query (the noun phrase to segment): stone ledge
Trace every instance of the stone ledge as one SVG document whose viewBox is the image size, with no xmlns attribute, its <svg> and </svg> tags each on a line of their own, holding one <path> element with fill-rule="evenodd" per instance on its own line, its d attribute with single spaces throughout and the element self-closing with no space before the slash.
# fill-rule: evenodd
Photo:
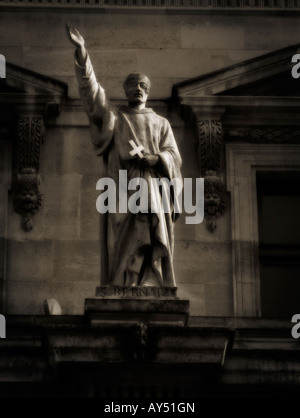
<svg viewBox="0 0 300 418">
<path fill-rule="evenodd" d="M 105 394 L 105 388 L 123 390 L 130 383 L 137 389 L 142 385 L 147 384 L 152 378 L 153 386 L 164 387 L 167 381 L 183 389 L 199 395 L 210 381 L 214 389 L 229 392 L 235 387 L 247 394 L 254 389 L 258 395 L 269 385 L 271 397 L 276 385 L 287 394 L 291 384 L 299 393 L 300 373 L 299 339 L 292 339 L 291 332 L 292 324 L 289 320 L 264 318 L 206 317 L 190 317 L 188 327 L 154 325 L 144 326 L 138 323 L 104 323 L 97 326 L 90 326 L 84 316 L 34 316 L 6 315 L 7 339 L 0 339 L 0 398 L 6 394 L 25 393 L 30 384 L 34 384 L 31 394 L 35 395 L 45 389 L 46 385 L 51 384 L 48 395 L 61 397 L 62 393 L 77 396 L 80 382 L 91 387 L 95 385 Z M 60 392 L 69 388 L 71 392 Z M 144 304 L 150 301 L 139 300 Z"/>
<path fill-rule="evenodd" d="M 168 10 L 173 11 L 185 11 L 189 10 L 193 12 L 210 13 L 214 12 L 227 11 L 233 12 L 237 11 L 246 13 L 261 12 L 269 13 L 276 12 L 281 13 L 285 12 L 295 13 L 299 12 L 300 7 L 297 0 L 281 0 L 279 6 L 274 6 L 274 0 L 261 0 L 258 2 L 251 0 L 248 2 L 241 0 L 215 0 L 213 3 L 206 0 L 40 0 L 39 2 L 32 0 L 0 0 L 0 6 L 7 6 L 16 8 L 49 8 L 54 9 L 58 8 L 62 9 L 66 8 L 87 9 L 129 10 L 148 10 L 163 11 Z"/>
<path fill-rule="evenodd" d="M 123 313 L 128 312 L 173 312 L 177 313 L 181 312 L 188 313 L 189 309 L 189 300 L 181 300 L 165 299 L 161 300 L 153 299 L 135 299 L 131 298 L 125 299 L 126 298 L 120 299 L 100 298 L 94 297 L 96 298 L 89 298 L 85 299 L 85 312 L 119 312 Z"/>
<path fill-rule="evenodd" d="M 225 330 L 212 331 L 208 330 L 191 330 L 187 328 L 171 327 L 145 327 L 141 330 L 139 324 L 133 324 L 129 326 L 116 328 L 112 326 L 92 327 L 84 333 L 75 330 L 71 333 L 57 332 L 52 332 L 48 334 L 46 341 L 51 364 L 76 362 L 95 363 L 116 362 L 120 363 L 125 362 L 133 363 L 138 362 L 157 364 L 196 364 L 201 365 L 206 364 L 222 367 L 225 359 L 229 341 L 232 337 L 232 333 Z"/>
<path fill-rule="evenodd" d="M 106 298 L 97 297 L 85 299 L 85 315 L 91 325 L 110 324 L 130 324 L 140 322 L 148 324 L 163 325 L 171 325 L 182 326 L 187 325 L 189 314 L 189 301 L 176 299 L 152 299 L 148 298 L 143 299 L 129 298 Z"/>
</svg>

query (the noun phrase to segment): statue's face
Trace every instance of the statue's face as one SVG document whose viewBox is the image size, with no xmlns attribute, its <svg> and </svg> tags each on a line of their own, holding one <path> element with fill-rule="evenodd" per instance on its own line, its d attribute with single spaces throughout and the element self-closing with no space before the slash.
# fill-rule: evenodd
<svg viewBox="0 0 300 418">
<path fill-rule="evenodd" d="M 34 209 L 36 208 L 38 198 L 34 190 L 26 190 L 21 192 L 18 197 L 22 208 L 25 212 L 29 212 Z"/>
<path fill-rule="evenodd" d="M 206 213 L 211 216 L 215 214 L 219 207 L 221 202 L 221 199 L 219 195 L 216 191 L 212 190 L 211 190 L 207 193 L 205 193 L 204 199 L 205 209 Z"/>
<path fill-rule="evenodd" d="M 149 91 L 149 87 L 147 81 L 147 80 L 142 77 L 138 77 L 140 78 L 130 80 L 127 84 L 125 92 L 129 103 L 132 104 L 139 104 L 146 103 L 148 97 Z"/>
</svg>

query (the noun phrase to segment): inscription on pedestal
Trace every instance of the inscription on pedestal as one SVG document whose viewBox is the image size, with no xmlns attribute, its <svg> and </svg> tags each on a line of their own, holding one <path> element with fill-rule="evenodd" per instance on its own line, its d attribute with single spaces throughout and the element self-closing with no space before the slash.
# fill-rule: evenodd
<svg viewBox="0 0 300 418">
<path fill-rule="evenodd" d="M 100 286 L 96 288 L 96 297 L 103 297 L 122 298 L 126 297 L 127 298 L 146 298 L 150 297 L 163 298 L 177 298 L 177 287 L 156 287 L 152 286 L 146 287 L 140 287 L 136 286 L 134 287 L 112 286 Z"/>
</svg>

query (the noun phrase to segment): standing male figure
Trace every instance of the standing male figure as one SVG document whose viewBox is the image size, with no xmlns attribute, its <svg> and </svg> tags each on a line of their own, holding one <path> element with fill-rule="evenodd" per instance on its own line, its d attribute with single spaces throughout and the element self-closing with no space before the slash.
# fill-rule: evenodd
<svg viewBox="0 0 300 418">
<path fill-rule="evenodd" d="M 75 55 L 75 68 L 80 92 L 90 123 L 91 137 L 96 155 L 102 156 L 102 176 L 113 179 L 119 185 L 119 170 L 127 170 L 128 179 L 141 178 L 147 181 L 152 208 L 145 213 L 141 212 L 137 213 L 107 213 L 100 215 L 101 285 L 134 286 L 160 286 L 175 287 L 175 281 L 173 265 L 174 231 L 173 224 L 179 215 L 174 209 L 180 188 L 175 188 L 170 204 L 170 210 L 166 214 L 163 206 L 161 190 L 158 183 L 150 181 L 154 178 L 159 179 L 163 178 L 181 180 L 181 159 L 172 130 L 168 121 L 146 106 L 151 81 L 145 75 L 138 73 L 130 74 L 124 82 L 124 88 L 129 105 L 116 108 L 110 104 L 103 88 L 97 81 L 83 39 L 78 30 L 67 24 L 68 36 L 76 48 Z M 133 152 L 133 147 L 143 149 L 143 154 Z M 131 193 L 126 189 L 127 201 Z M 119 207 L 117 190 L 117 208 Z"/>
</svg>

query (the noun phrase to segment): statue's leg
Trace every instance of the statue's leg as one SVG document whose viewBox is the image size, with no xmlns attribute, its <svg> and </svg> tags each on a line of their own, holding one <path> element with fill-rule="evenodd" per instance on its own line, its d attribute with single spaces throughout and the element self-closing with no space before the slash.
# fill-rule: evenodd
<svg viewBox="0 0 300 418">
<path fill-rule="evenodd" d="M 141 276 L 140 286 L 152 286 L 159 287 L 161 286 L 161 282 L 159 279 L 159 274 L 162 278 L 161 259 L 156 260 L 155 265 L 155 269 L 153 268 L 152 261 L 152 248 L 150 247 L 146 253 L 144 259 L 144 263 L 142 267 Z M 157 271 L 154 270 L 156 269 Z"/>
<path fill-rule="evenodd" d="M 138 280 L 138 274 L 135 272 L 128 270 L 125 273 L 125 286 L 128 287 L 137 286 Z"/>
<path fill-rule="evenodd" d="M 140 275 L 141 270 L 144 260 L 144 253 L 140 252 L 142 253 L 136 253 L 132 259 L 125 273 L 125 286 L 137 286 L 139 285 Z"/>
</svg>

